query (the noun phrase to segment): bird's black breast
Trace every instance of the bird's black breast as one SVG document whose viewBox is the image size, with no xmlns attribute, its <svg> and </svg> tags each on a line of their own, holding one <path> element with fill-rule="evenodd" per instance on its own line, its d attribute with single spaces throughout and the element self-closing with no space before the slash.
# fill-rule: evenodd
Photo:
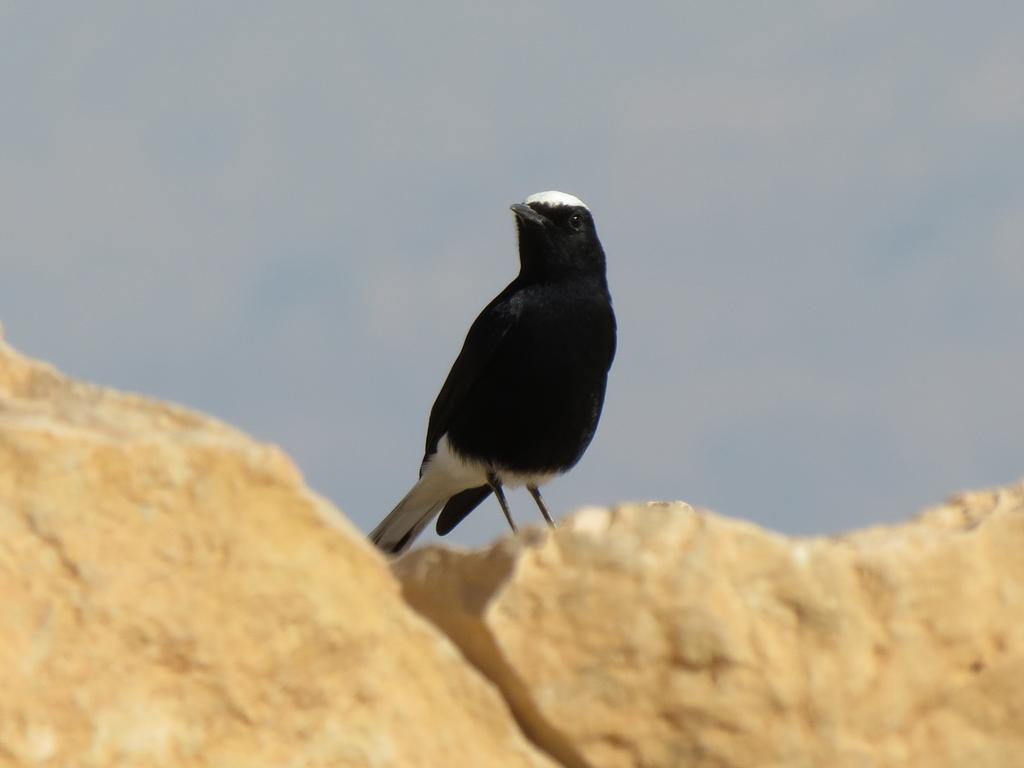
<svg viewBox="0 0 1024 768">
<path fill-rule="evenodd" d="M 565 471 L 578 461 L 594 435 L 604 399 L 607 375 L 615 350 L 615 321 L 604 279 L 570 281 L 522 287 L 507 294 L 507 306 L 496 307 L 513 318 L 495 351 L 452 413 L 446 430 L 452 447 L 460 453 L 504 469 L 523 472 Z"/>
</svg>

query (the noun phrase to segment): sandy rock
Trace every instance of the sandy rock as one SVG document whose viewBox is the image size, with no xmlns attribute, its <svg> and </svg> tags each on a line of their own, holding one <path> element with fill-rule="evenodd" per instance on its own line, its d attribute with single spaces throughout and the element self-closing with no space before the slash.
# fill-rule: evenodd
<svg viewBox="0 0 1024 768">
<path fill-rule="evenodd" d="M 500 696 L 438 631 L 406 607 L 386 563 L 336 511 L 305 488 L 298 472 L 281 452 L 194 412 L 68 380 L 51 368 L 19 356 L 0 341 L 0 766 L 217 766 L 544 766 L 552 763 L 524 739 Z"/>
<path fill-rule="evenodd" d="M 502 688 L 528 733 L 567 765 L 819 768 L 898 766 L 941 768 L 1024 766 L 1024 486 L 961 497 L 901 527 L 870 529 L 839 538 L 790 539 L 676 503 L 584 510 L 551 535 L 536 530 L 472 554 L 430 549 L 415 551 L 395 565 L 408 601 L 456 640 L 471 660 Z"/>
</svg>

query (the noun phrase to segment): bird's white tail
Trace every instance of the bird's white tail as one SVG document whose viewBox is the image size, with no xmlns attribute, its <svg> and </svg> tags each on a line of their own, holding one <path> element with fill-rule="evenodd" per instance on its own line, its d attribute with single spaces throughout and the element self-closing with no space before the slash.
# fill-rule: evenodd
<svg viewBox="0 0 1024 768">
<path fill-rule="evenodd" d="M 436 496 L 428 491 L 427 485 L 421 479 L 369 535 L 370 540 L 383 551 L 392 555 L 397 555 L 405 551 L 440 511 L 447 497 L 438 500 Z"/>
</svg>

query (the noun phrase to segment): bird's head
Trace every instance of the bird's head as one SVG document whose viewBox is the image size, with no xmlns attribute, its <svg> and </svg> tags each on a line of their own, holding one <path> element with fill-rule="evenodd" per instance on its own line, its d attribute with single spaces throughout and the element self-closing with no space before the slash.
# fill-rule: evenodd
<svg viewBox="0 0 1024 768">
<path fill-rule="evenodd" d="M 551 277 L 568 273 L 589 273 L 603 275 L 605 270 L 605 256 L 596 232 L 593 218 L 588 208 L 579 198 L 563 192 L 549 191 L 532 195 L 511 207 L 516 217 L 522 273 L 524 277 Z"/>
</svg>

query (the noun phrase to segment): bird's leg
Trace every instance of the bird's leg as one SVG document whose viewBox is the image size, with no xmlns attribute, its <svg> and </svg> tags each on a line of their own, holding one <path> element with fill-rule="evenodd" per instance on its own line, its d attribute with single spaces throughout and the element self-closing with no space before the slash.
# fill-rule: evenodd
<svg viewBox="0 0 1024 768">
<path fill-rule="evenodd" d="M 550 527 L 554 528 L 555 524 L 552 519 L 542 499 L 541 495 L 537 486 L 527 486 L 528 489 L 538 506 L 545 520 Z"/>
<path fill-rule="evenodd" d="M 518 529 L 513 520 L 504 494 L 501 482 L 495 473 L 491 472 L 487 476 L 488 483 L 498 500 L 504 514 L 513 532 L 516 533 Z"/>
</svg>

